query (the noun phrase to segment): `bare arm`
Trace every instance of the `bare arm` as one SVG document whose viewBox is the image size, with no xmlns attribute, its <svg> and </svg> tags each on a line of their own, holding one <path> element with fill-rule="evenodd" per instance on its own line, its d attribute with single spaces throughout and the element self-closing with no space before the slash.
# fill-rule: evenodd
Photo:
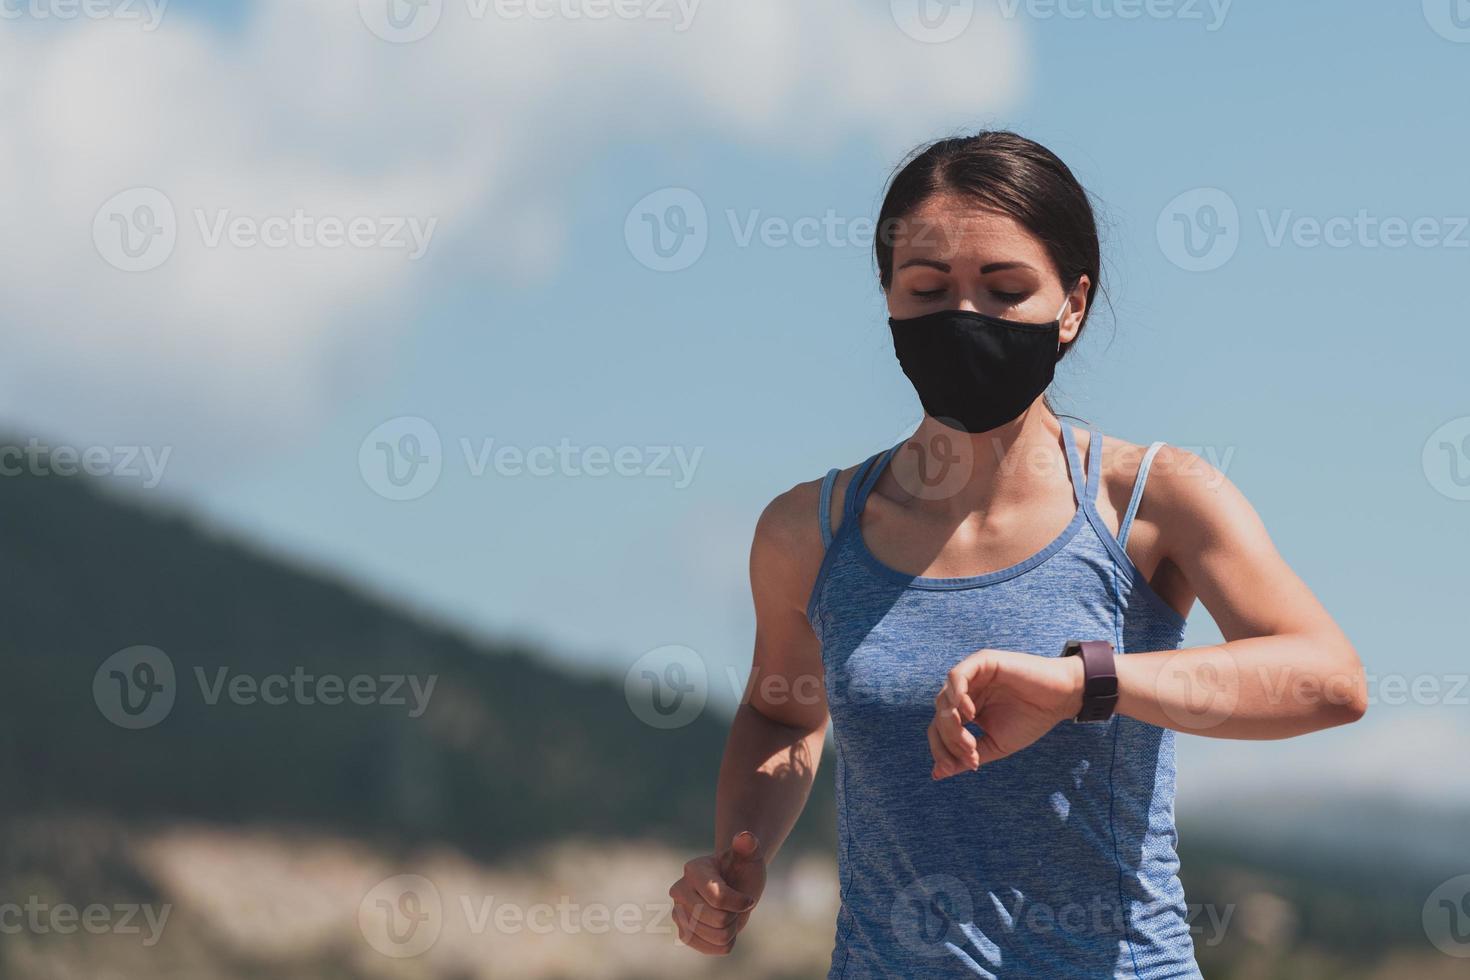
<svg viewBox="0 0 1470 980">
<path fill-rule="evenodd" d="M 1169 446 L 1159 452 L 1137 518 L 1156 524 L 1168 559 L 1175 564 L 1218 624 L 1227 642 L 1178 650 L 1130 653 L 1117 659 L 1119 713 L 1160 727 L 1215 737 L 1245 739 L 1285 738 L 1354 721 L 1367 710 L 1366 680 L 1356 650 L 1309 589 L 1280 556 L 1254 509 L 1222 473 L 1193 454 Z M 936 713 L 929 732 L 937 779 L 969 770 L 1022 749 L 1081 708 L 1083 674 L 1079 658 L 1043 658 L 1012 651 L 982 649 L 952 669 L 936 700 Z M 979 740 L 963 725 L 976 721 L 986 734 Z"/>
<path fill-rule="evenodd" d="M 756 632 L 751 678 L 728 735 L 718 779 L 714 852 L 691 860 L 670 892 L 681 940 L 701 952 L 717 955 L 728 953 L 764 887 L 766 866 L 785 841 L 805 805 L 818 768 L 828 716 L 819 645 L 806 618 L 805 605 L 822 559 L 816 484 L 802 484 L 775 499 L 758 521 L 750 556 L 750 577 L 756 617 Z"/>
<path fill-rule="evenodd" d="M 806 618 L 805 604 L 821 558 L 815 496 L 796 489 L 769 504 L 758 523 L 750 557 L 750 577 L 756 616 L 756 632 L 751 677 L 727 740 L 717 791 L 716 847 L 723 847 L 741 830 L 751 830 L 760 840 L 768 862 L 787 837 L 804 806 L 815 777 L 825 737 L 828 716 L 819 645 Z"/>
<path fill-rule="evenodd" d="M 1262 739 L 1284 738 L 1354 721 L 1366 711 L 1366 681 L 1356 650 L 1312 592 L 1280 556 L 1254 508 L 1222 473 L 1192 454 L 1171 447 L 1159 453 L 1160 470 L 1148 482 L 1144 499 L 1158 525 L 1170 559 L 1179 567 L 1221 630 L 1225 643 L 1182 650 L 1131 654 L 1118 660 L 1121 713 L 1162 727 L 1225 738 Z"/>
</svg>

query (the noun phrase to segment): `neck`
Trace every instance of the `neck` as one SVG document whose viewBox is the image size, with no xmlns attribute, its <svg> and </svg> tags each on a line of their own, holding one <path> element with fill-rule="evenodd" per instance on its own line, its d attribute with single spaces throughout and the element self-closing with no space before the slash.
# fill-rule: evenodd
<svg viewBox="0 0 1470 980">
<path fill-rule="evenodd" d="M 1026 412 L 1008 424 L 974 435 L 944 425 L 928 415 L 892 459 L 889 470 L 897 484 L 912 497 L 935 510 L 958 513 L 985 512 L 997 505 L 1033 500 L 1058 484 L 1069 485 L 1066 455 L 1061 439 L 1061 421 L 1038 399 Z"/>
</svg>

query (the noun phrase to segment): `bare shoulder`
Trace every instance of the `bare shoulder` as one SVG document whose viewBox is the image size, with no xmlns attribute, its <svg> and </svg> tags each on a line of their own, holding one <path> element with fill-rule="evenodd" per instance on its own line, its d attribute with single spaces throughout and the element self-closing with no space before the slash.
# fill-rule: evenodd
<svg viewBox="0 0 1470 980">
<path fill-rule="evenodd" d="M 1110 519 L 1115 530 L 1126 508 L 1148 447 L 1103 433 L 1101 479 L 1096 500 L 1098 511 Z M 1078 451 L 1084 461 L 1090 460 L 1090 433 L 1079 433 Z M 1152 466 L 1157 467 L 1157 455 Z"/>
<path fill-rule="evenodd" d="M 756 540 L 781 549 L 799 548 L 812 542 L 816 543 L 818 551 L 823 550 L 819 514 L 824 477 L 797 484 L 777 496 L 766 505 L 757 523 Z M 834 534 L 840 526 L 842 518 L 842 503 L 847 487 L 860 464 L 855 464 L 839 471 L 834 481 L 831 496 L 830 526 Z"/>
<path fill-rule="evenodd" d="M 1177 532 L 1206 533 L 1212 528 L 1240 519 L 1250 508 L 1240 493 L 1219 468 L 1195 452 L 1164 442 L 1153 455 L 1135 520 L 1139 525 L 1152 525 L 1177 539 Z M 1102 484 L 1099 495 L 1100 510 L 1104 496 L 1110 510 L 1119 517 L 1124 513 L 1131 498 L 1148 445 L 1103 435 Z"/>
<path fill-rule="evenodd" d="M 791 593 L 805 604 L 805 592 L 815 580 L 825 552 L 820 523 L 820 503 L 825 476 L 799 483 L 778 495 L 767 504 L 757 521 L 751 553 L 751 572 L 753 579 L 761 580 Z M 840 470 L 833 487 L 830 520 L 833 534 L 840 525 L 843 496 L 857 465 Z"/>
<path fill-rule="evenodd" d="M 817 479 L 796 484 L 771 500 L 762 511 L 755 528 L 754 553 L 764 556 L 794 555 L 810 549 L 814 542 L 820 551 L 821 537 L 818 519 L 822 479 Z"/>
</svg>

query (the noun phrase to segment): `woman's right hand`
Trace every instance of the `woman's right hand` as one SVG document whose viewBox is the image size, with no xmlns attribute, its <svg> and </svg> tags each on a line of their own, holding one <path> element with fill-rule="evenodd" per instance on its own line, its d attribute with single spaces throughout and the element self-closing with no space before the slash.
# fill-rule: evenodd
<svg viewBox="0 0 1470 980">
<path fill-rule="evenodd" d="M 681 942 L 700 952 L 710 955 L 725 955 L 729 953 L 739 932 L 745 925 L 765 886 L 766 870 L 758 839 L 748 830 L 735 835 L 729 848 L 717 854 L 704 855 L 686 862 L 683 875 L 668 891 L 674 902 L 673 916 Z"/>
</svg>

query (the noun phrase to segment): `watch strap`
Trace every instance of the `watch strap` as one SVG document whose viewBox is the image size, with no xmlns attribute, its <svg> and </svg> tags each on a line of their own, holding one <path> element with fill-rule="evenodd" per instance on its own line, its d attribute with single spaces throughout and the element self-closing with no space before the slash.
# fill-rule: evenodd
<svg viewBox="0 0 1470 980">
<path fill-rule="evenodd" d="M 1083 662 L 1084 678 L 1082 705 L 1074 720 L 1078 722 L 1103 722 L 1109 720 L 1113 714 L 1118 700 L 1118 683 L 1114 661 L 1116 652 L 1110 642 L 1098 640 L 1071 640 L 1064 647 L 1062 656 L 1080 656 Z"/>
</svg>

